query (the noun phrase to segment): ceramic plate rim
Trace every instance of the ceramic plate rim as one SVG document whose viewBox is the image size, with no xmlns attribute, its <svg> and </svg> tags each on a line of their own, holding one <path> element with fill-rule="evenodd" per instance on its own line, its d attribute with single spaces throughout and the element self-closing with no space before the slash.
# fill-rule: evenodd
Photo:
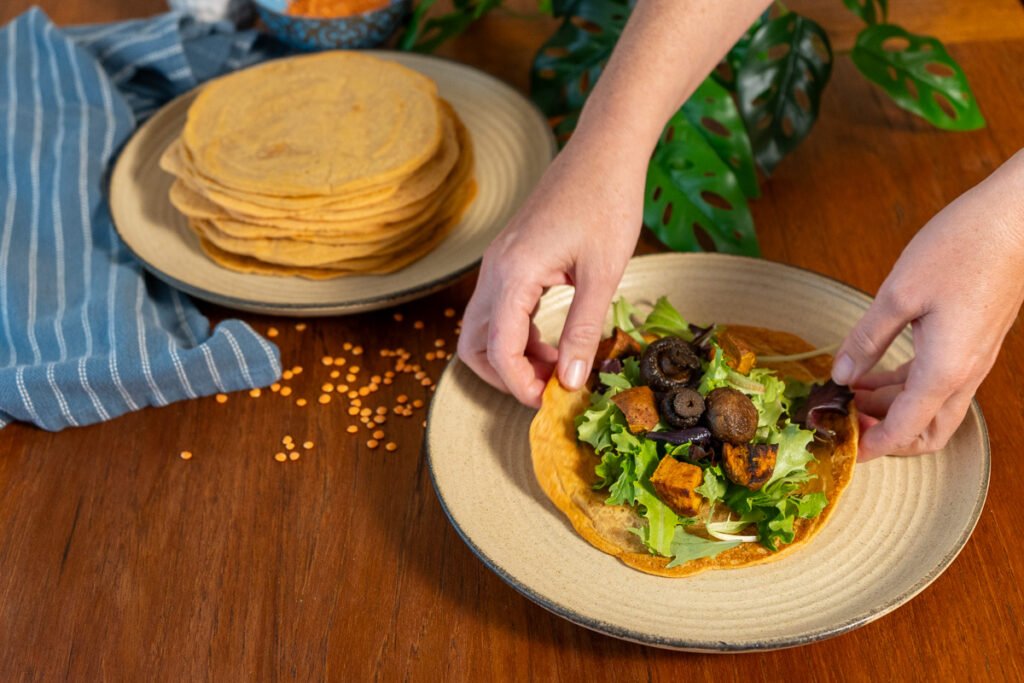
<svg viewBox="0 0 1024 683">
<path fill-rule="evenodd" d="M 705 641 L 657 636 L 586 616 L 538 593 L 506 571 L 475 544 L 453 517 L 436 476 L 431 441 L 434 405 L 432 401 L 428 410 L 424 447 L 432 486 L 445 515 L 456 532 L 477 558 L 507 584 L 525 597 L 549 611 L 573 623 L 599 633 L 640 644 L 675 650 L 714 653 L 734 653 L 775 650 L 801 646 L 835 637 L 859 628 L 886 615 L 908 602 L 922 592 L 948 568 L 967 544 L 981 516 L 990 486 L 991 466 L 991 449 L 986 421 L 976 399 L 972 399 L 969 414 L 977 418 L 983 445 L 983 483 L 979 490 L 969 522 L 951 550 L 920 579 L 905 591 L 881 605 L 868 610 L 832 627 L 822 628 L 797 637 L 726 642 L 720 641 Z M 696 253 L 657 253 L 633 258 L 644 259 L 674 260 L 682 258 L 721 259 L 760 262 L 764 260 L 735 255 Z M 869 294 L 835 278 L 804 267 L 773 261 L 774 265 L 809 273 L 871 300 Z M 438 388 L 451 381 L 451 376 L 461 361 L 456 356 L 446 367 L 437 383 Z"/>
<path fill-rule="evenodd" d="M 400 304 L 435 293 L 452 284 L 479 266 L 483 255 L 479 254 L 471 262 L 441 275 L 427 282 L 379 294 L 344 300 L 276 303 L 240 298 L 210 290 L 185 282 L 165 272 L 160 268 L 142 257 L 126 239 L 111 210 L 111 219 L 119 238 L 135 259 L 148 271 L 160 280 L 189 295 L 214 304 L 238 310 L 257 313 L 283 315 L 329 315 L 358 313 Z M 389 50 L 365 49 L 360 51 L 384 58 L 399 57 L 441 62 L 485 76 L 498 87 L 513 95 L 529 108 L 538 121 L 544 122 L 545 137 L 553 159 L 557 149 L 557 142 L 541 111 L 534 102 L 503 80 L 483 70 L 447 57 Z M 194 98 L 207 83 L 202 83 L 168 101 L 149 117 L 126 141 L 119 151 L 109 176 L 108 196 L 122 190 L 113 183 L 124 150 L 133 143 L 151 121 L 162 112 L 183 100 Z M 283 59 L 305 56 L 298 54 L 278 58 Z"/>
</svg>

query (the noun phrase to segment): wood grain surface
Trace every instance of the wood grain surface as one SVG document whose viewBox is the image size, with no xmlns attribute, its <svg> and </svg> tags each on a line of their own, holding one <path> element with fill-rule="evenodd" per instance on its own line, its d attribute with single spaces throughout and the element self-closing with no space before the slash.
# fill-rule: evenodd
<svg viewBox="0 0 1024 683">
<path fill-rule="evenodd" d="M 1024 555 L 1013 535 L 1024 526 L 1024 415 L 1021 410 L 1024 334 L 1020 317 L 978 396 L 989 426 L 994 463 L 988 503 L 973 537 L 957 561 L 925 592 L 898 611 L 851 633 L 799 649 L 739 656 L 696 655 L 656 650 L 600 636 L 551 615 L 511 589 L 477 560 L 451 529 L 433 493 L 421 452 L 423 409 L 408 418 L 389 413 L 382 428 L 398 450 L 369 449 L 365 427 L 354 437 L 344 399 L 317 404 L 320 384 L 331 379 L 320 357 L 343 354 L 367 376 L 393 367 L 378 350 L 402 346 L 436 379 L 444 363 L 424 360 L 439 338 L 453 349 L 456 317 L 444 317 L 446 307 L 461 311 L 474 285 L 471 277 L 445 291 L 401 309 L 344 318 L 311 320 L 301 333 L 287 320 L 242 315 L 262 331 L 274 326 L 286 366 L 302 365 L 289 398 L 267 391 L 259 398 L 233 394 L 225 405 L 206 399 L 146 410 L 105 424 L 53 434 L 16 424 L 0 431 L 0 681 L 19 680 L 429 680 L 865 680 L 1024 680 Z M 927 219 L 1024 145 L 1023 12 L 1017 2 L 892 1 L 894 17 L 962 42 L 950 48 L 970 78 L 990 127 L 974 133 L 940 133 L 899 110 L 857 74 L 846 56 L 838 58 L 817 127 L 806 143 L 778 169 L 753 207 L 765 257 L 815 270 L 874 292 L 907 241 Z M 494 15 L 444 51 L 525 89 L 531 53 L 545 37 L 549 22 Z M 59 23 L 112 20 L 162 10 L 157 0 L 46 0 L 41 5 Z M 365 399 L 368 405 L 393 406 L 401 394 L 426 400 L 430 392 L 409 374 Z M 848 31 L 838 0 L 791 3 L 811 6 L 831 30 Z M 316 443 L 296 461 L 275 462 L 285 434 Z M 28 6 L 24 0 L 0 2 L 0 20 L 6 21 Z M 345 342 L 364 346 L 362 357 L 343 350 Z M 233 314 L 203 306 L 214 319 Z M 836 582 L 857 567 L 837 567 Z M 639 251 L 658 249 L 646 235 Z"/>
</svg>

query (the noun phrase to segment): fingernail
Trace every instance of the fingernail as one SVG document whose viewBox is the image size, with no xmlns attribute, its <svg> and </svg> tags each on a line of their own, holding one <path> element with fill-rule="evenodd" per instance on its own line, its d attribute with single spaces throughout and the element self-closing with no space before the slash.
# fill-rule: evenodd
<svg viewBox="0 0 1024 683">
<path fill-rule="evenodd" d="M 579 389 L 583 384 L 586 378 L 586 363 L 581 359 L 575 359 L 569 363 L 562 376 L 562 381 L 566 388 L 572 390 Z"/>
<path fill-rule="evenodd" d="M 832 371 L 832 380 L 838 384 L 845 385 L 850 383 L 854 370 L 854 363 L 848 354 L 843 354 L 834 363 Z"/>
</svg>

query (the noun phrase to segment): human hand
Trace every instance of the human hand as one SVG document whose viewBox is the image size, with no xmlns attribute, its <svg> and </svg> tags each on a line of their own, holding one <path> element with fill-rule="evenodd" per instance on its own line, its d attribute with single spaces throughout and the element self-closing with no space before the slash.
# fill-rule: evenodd
<svg viewBox="0 0 1024 683">
<path fill-rule="evenodd" d="M 531 406 L 538 407 L 545 384 L 557 363 L 558 377 L 568 389 L 580 388 L 588 377 L 610 303 L 636 243 L 642 221 L 646 155 L 621 155 L 600 140 L 584 140 L 578 132 L 553 162 L 530 197 L 484 254 L 478 284 L 465 312 L 458 347 L 459 357 L 484 380 Z M 576 289 L 557 349 L 541 341 L 531 319 L 541 295 L 548 287 L 570 283 Z"/>
<path fill-rule="evenodd" d="M 994 363 L 1003 339 L 1016 318 L 1024 294 L 1024 203 L 1020 199 L 1024 181 L 1024 155 L 1018 154 L 985 180 L 938 213 L 909 243 L 880 289 L 877 298 L 837 351 L 832 377 L 837 383 L 853 385 L 861 417 L 860 461 L 866 461 L 886 454 L 911 455 L 942 449 L 961 422 L 976 391 Z M 908 322 L 912 327 L 916 357 L 895 371 L 868 373 Z"/>
</svg>

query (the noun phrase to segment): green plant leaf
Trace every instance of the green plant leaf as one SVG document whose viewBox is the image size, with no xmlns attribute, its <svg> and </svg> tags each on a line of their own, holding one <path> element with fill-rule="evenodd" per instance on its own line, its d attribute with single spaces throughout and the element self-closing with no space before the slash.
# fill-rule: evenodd
<svg viewBox="0 0 1024 683">
<path fill-rule="evenodd" d="M 737 76 L 737 90 L 740 112 L 748 130 L 757 163 L 769 174 L 785 156 L 794 150 L 809 133 L 818 115 L 820 97 L 831 74 L 832 54 L 827 35 L 822 28 L 811 20 L 791 12 L 765 23 L 755 33 Z"/>
<path fill-rule="evenodd" d="M 405 30 L 397 43 L 398 48 L 402 50 L 429 53 L 437 49 L 441 44 L 462 33 L 472 24 L 502 4 L 503 0 L 455 0 L 454 9 L 450 12 L 436 17 L 426 18 L 427 11 L 435 4 L 437 0 L 418 0 Z"/>
<path fill-rule="evenodd" d="M 866 23 L 870 25 L 884 23 L 887 21 L 888 13 L 888 0 L 843 0 L 846 7 Z"/>
<path fill-rule="evenodd" d="M 568 117 L 573 123 L 583 104 L 600 75 L 624 27 L 631 10 L 631 2 L 627 0 L 577 0 L 567 11 L 566 19 L 551 37 L 543 44 L 535 57 L 531 71 L 531 98 L 548 117 Z M 556 4 L 555 12 L 561 8 Z"/>
<path fill-rule="evenodd" d="M 938 128 L 959 131 L 974 130 L 985 126 L 985 121 L 963 71 L 937 38 L 912 34 L 897 26 L 886 24 L 867 26 L 859 35 L 851 55 L 854 64 L 865 77 L 882 87 L 897 105 L 927 120 Z"/>
<path fill-rule="evenodd" d="M 753 35 L 761 26 L 769 20 L 770 11 L 764 11 L 730 49 L 721 62 L 712 73 L 712 77 L 721 85 L 730 91 L 735 91 L 736 80 L 739 69 L 745 58 Z"/>
<path fill-rule="evenodd" d="M 758 182 L 750 140 L 745 127 L 730 93 L 709 76 L 696 90 L 669 123 L 666 129 L 666 135 L 681 116 L 686 118 L 703 136 L 718 155 L 734 172 L 744 193 L 750 198 L 759 196 Z"/>
<path fill-rule="evenodd" d="M 705 139 L 684 117 L 665 130 L 672 135 L 671 141 L 660 143 L 649 164 L 645 194 L 644 222 L 664 244 L 677 251 L 713 250 L 757 256 L 760 252 L 746 198 L 735 175 Z"/>
</svg>

